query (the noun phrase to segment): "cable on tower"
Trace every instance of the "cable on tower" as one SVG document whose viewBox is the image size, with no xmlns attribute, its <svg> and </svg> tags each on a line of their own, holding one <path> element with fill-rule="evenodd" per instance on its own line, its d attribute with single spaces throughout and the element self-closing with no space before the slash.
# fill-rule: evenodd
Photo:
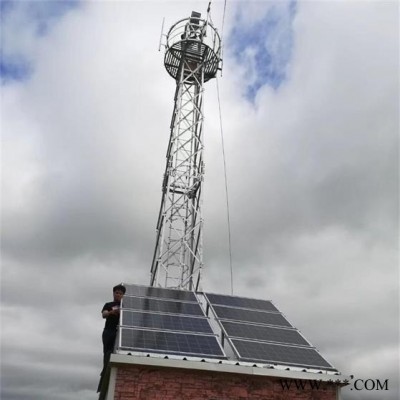
<svg viewBox="0 0 400 400">
<path fill-rule="evenodd" d="M 222 20 L 222 25 L 220 39 L 221 37 L 221 66 L 220 71 L 221 69 L 221 76 L 222 74 L 223 55 L 224 45 L 223 39 L 224 23 L 225 19 L 226 9 L 227 0 L 225 0 L 224 3 L 223 15 Z M 211 6 L 212 0 L 210 0 L 208 5 L 207 12 L 207 23 L 209 20 L 212 25 L 213 25 L 213 23 L 211 15 Z"/>
<path fill-rule="evenodd" d="M 224 3 L 223 17 L 222 21 L 221 34 L 221 58 L 223 61 L 224 44 L 223 38 L 224 28 L 224 23 L 225 19 L 226 9 L 227 0 L 225 0 Z"/>
<path fill-rule="evenodd" d="M 217 94 L 219 111 L 220 123 L 220 131 L 221 135 L 222 149 L 224 169 L 225 186 L 226 200 L 227 217 L 228 229 L 228 236 L 230 271 L 231 295 L 233 295 L 233 276 L 232 255 L 231 236 L 230 217 L 229 206 L 228 185 L 227 174 L 226 161 L 225 152 L 224 139 L 223 130 L 222 117 L 220 97 L 218 79 L 218 77 L 216 77 Z"/>
</svg>

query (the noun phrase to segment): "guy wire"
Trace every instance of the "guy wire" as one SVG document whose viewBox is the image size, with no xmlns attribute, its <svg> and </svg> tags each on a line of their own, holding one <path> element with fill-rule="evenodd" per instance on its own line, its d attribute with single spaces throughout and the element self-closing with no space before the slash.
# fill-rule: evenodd
<svg viewBox="0 0 400 400">
<path fill-rule="evenodd" d="M 216 75 L 217 94 L 219 110 L 220 124 L 220 129 L 222 145 L 223 162 L 224 166 L 225 188 L 226 198 L 227 216 L 228 230 L 229 252 L 230 272 L 231 294 L 233 296 L 233 276 L 232 257 L 231 234 L 230 220 L 229 203 L 228 188 L 227 173 L 224 140 L 222 118 L 221 106 L 219 89 L 218 78 Z"/>
<path fill-rule="evenodd" d="M 224 25 L 226 9 L 227 0 L 225 0 L 224 3 L 223 17 L 222 21 L 221 34 L 221 41 L 222 45 L 221 50 L 221 58 L 223 61 L 224 44 L 223 38 L 224 30 Z"/>
<path fill-rule="evenodd" d="M 223 15 L 222 19 L 221 36 L 220 34 L 221 46 L 221 61 L 223 62 L 224 43 L 223 38 L 224 30 L 224 26 L 226 10 L 227 0 L 225 0 L 224 3 Z M 207 22 L 209 19 L 212 24 L 213 24 L 211 16 L 211 6 L 212 0 L 210 0 L 208 5 L 207 12 Z M 221 68 L 221 72 L 222 74 L 222 70 Z"/>
</svg>

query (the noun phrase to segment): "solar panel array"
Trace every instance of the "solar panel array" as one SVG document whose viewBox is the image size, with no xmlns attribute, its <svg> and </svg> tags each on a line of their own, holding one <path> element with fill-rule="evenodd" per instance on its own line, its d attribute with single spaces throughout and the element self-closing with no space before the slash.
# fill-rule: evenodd
<svg viewBox="0 0 400 400">
<path fill-rule="evenodd" d="M 206 293 L 206 298 L 224 334 L 239 360 L 253 362 L 259 362 L 320 369 L 335 370 L 299 332 L 296 328 L 292 326 L 277 308 L 269 301 L 232 296 Z"/>
<path fill-rule="evenodd" d="M 122 302 L 118 343 L 118 350 L 150 353 L 154 353 L 224 359 L 226 356 L 217 335 L 210 326 L 210 320 L 205 314 L 195 293 L 187 291 L 138 285 L 126 285 L 126 293 Z M 205 298 L 215 317 L 228 344 L 233 350 L 237 358 L 242 361 L 256 362 L 322 369 L 335 370 L 282 314 L 271 301 L 216 294 L 204 293 Z"/>
<path fill-rule="evenodd" d="M 159 288 L 137 285 L 126 285 L 126 292 L 122 302 L 118 343 L 118 349 L 128 351 L 169 354 L 215 358 L 226 358 L 221 346 L 210 325 L 209 320 L 205 315 L 194 293 L 189 291 Z"/>
</svg>

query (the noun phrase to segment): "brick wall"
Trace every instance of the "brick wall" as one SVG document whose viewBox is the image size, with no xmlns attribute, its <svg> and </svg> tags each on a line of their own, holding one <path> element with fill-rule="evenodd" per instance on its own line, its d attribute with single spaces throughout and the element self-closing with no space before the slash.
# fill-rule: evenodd
<svg viewBox="0 0 400 400">
<path fill-rule="evenodd" d="M 282 382 L 278 379 L 259 376 L 242 375 L 229 373 L 216 373 L 207 371 L 184 370 L 173 368 L 156 368 L 132 366 L 119 366 L 117 374 L 114 400 L 290 400 L 294 399 L 303 400 L 336 400 L 336 385 L 332 383 L 321 383 L 319 388 L 312 388 L 309 381 L 302 381 L 305 385 L 304 389 L 296 387 L 295 382 L 286 380 L 286 384 L 290 384 L 290 389 L 282 387 Z"/>
</svg>

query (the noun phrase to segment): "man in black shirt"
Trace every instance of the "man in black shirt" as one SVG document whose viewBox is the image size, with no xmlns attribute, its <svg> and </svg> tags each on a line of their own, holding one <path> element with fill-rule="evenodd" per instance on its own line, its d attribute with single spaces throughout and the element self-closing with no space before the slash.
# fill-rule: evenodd
<svg viewBox="0 0 400 400">
<path fill-rule="evenodd" d="M 121 300 L 126 291 L 126 289 L 121 283 L 113 288 L 113 293 L 114 301 L 106 303 L 103 307 L 101 312 L 104 319 L 106 319 L 104 328 L 102 336 L 103 348 L 103 369 L 101 373 L 101 377 L 98 388 L 98 392 L 100 391 L 102 382 L 102 378 L 105 372 L 108 362 L 113 351 L 117 332 L 117 328 L 119 323 L 120 309 Z"/>
</svg>

